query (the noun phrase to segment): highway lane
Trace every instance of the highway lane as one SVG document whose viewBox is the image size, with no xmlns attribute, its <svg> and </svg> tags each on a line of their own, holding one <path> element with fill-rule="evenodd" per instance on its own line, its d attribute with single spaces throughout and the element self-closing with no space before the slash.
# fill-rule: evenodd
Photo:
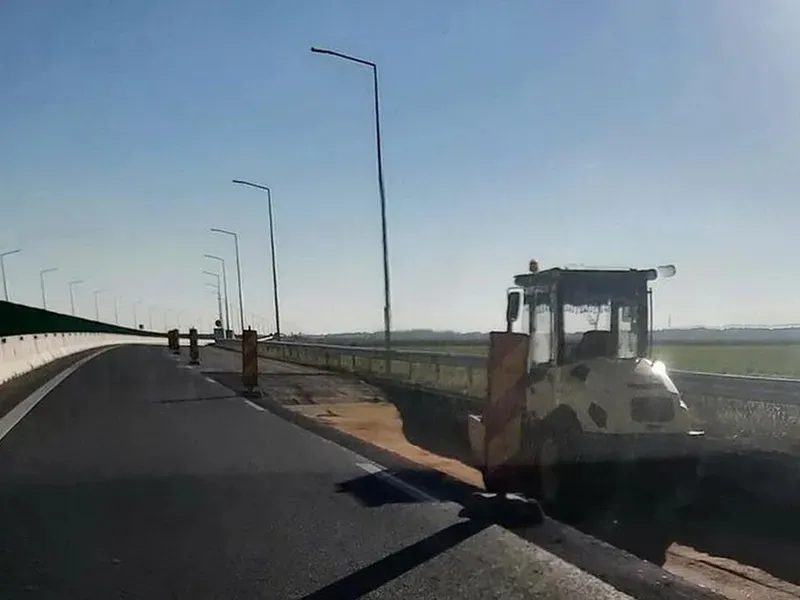
<svg viewBox="0 0 800 600">
<path fill-rule="evenodd" d="M 420 500 L 374 472 L 378 467 L 355 454 L 253 406 L 158 347 L 123 347 L 100 354 L 61 383 L 0 441 L 0 595 L 4 598 L 197 598 L 522 598 L 625 598 L 621 593 L 501 528 L 461 518 L 455 505 Z"/>
</svg>

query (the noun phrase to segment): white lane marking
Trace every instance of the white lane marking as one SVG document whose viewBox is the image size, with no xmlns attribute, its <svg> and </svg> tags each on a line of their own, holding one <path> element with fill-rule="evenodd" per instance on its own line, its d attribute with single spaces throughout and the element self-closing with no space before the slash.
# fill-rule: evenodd
<svg viewBox="0 0 800 600">
<path fill-rule="evenodd" d="M 265 411 L 265 409 L 257 404 L 247 399 L 243 399 L 245 403 L 256 410 L 263 412 Z"/>
<path fill-rule="evenodd" d="M 113 348 L 111 347 L 105 347 L 80 360 L 62 371 L 32 393 L 4 416 L 0 420 L 0 441 L 49 393 L 68 377 L 82 366 L 94 358 Z"/>
<path fill-rule="evenodd" d="M 218 382 L 212 378 L 207 376 L 204 376 L 204 379 L 208 382 L 213 384 L 217 384 Z"/>
<path fill-rule="evenodd" d="M 388 473 L 385 468 L 354 451 L 332 440 L 311 431 L 294 422 L 276 416 L 285 424 L 296 429 L 304 435 L 310 436 L 334 447 L 339 451 L 349 456 L 359 468 L 371 474 L 380 472 L 382 477 L 391 485 L 395 485 L 404 490 L 411 495 L 423 501 L 436 503 L 442 506 L 450 503 L 444 500 L 440 500 Z"/>
<path fill-rule="evenodd" d="M 389 484 L 416 499 L 425 502 L 436 502 L 436 499 L 425 492 L 387 472 L 383 467 L 371 462 L 360 462 L 355 465 L 369 473 L 378 476 Z"/>
</svg>

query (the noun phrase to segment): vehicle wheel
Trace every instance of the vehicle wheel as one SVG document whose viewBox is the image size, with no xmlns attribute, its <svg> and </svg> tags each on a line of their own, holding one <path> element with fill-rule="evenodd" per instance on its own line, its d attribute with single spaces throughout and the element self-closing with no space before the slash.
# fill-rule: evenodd
<svg viewBox="0 0 800 600">
<path fill-rule="evenodd" d="M 483 467 L 481 471 L 484 484 L 486 491 L 493 494 L 504 495 L 507 491 L 502 479 L 495 474 L 491 474 Z"/>
<path fill-rule="evenodd" d="M 567 414 L 543 422 L 536 435 L 533 475 L 531 483 L 531 494 L 540 504 L 547 514 L 556 518 L 573 521 L 581 518 L 586 512 L 585 504 L 591 501 L 591 496 L 585 495 L 586 480 L 586 470 L 581 462 L 580 441 L 581 430 L 576 420 Z"/>
</svg>

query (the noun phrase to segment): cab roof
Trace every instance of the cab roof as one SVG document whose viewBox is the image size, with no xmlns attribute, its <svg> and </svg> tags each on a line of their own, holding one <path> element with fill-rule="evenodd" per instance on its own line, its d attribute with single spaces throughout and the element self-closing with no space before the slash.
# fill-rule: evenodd
<svg viewBox="0 0 800 600">
<path fill-rule="evenodd" d="M 557 282 L 567 302 L 574 303 L 581 303 L 590 299 L 600 299 L 610 297 L 634 297 L 646 289 L 648 282 L 658 278 L 657 269 L 629 269 L 552 268 L 533 272 L 516 275 L 513 280 L 516 286 L 527 288 L 543 287 L 548 289 Z"/>
<path fill-rule="evenodd" d="M 594 283 L 599 284 L 604 281 L 609 285 L 637 282 L 643 282 L 655 280 L 658 276 L 657 269 L 625 269 L 551 268 L 535 272 L 519 274 L 514 277 L 515 286 L 526 287 L 541 285 L 546 285 L 557 282 L 568 284 L 589 284 Z"/>
</svg>

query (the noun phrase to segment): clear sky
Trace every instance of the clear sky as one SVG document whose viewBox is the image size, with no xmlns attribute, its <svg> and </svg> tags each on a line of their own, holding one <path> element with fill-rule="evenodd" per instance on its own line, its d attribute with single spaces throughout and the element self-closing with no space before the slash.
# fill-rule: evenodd
<svg viewBox="0 0 800 600">
<path fill-rule="evenodd" d="M 738 0 L 647 2 L 464 0 L 153 1 L 131 0 L 7 0 L 0 5 L 0 251 L 21 247 L 25 252 L 5 259 L 11 299 L 39 305 L 39 269 L 58 267 L 47 279 L 51 308 L 69 311 L 66 280 L 80 278 L 78 309 L 93 316 L 92 290 L 101 289 L 101 316 L 112 319 L 112 296 L 120 296 L 120 317 L 129 322 L 132 300 L 141 300 L 140 319 L 154 305 L 154 326 L 161 326 L 166 308 L 207 325 L 217 306 L 202 269 L 216 266 L 201 257 L 206 252 L 228 256 L 230 300 L 236 299 L 232 241 L 207 231 L 215 226 L 240 232 L 246 314 L 271 327 L 273 310 L 265 195 L 230 183 L 233 178 L 250 179 L 273 187 L 283 329 L 308 332 L 382 329 L 383 291 L 370 72 L 367 68 L 308 52 L 311 45 L 326 46 L 379 63 L 394 326 L 481 330 L 502 326 L 505 289 L 533 256 L 545 266 L 573 263 L 646 267 L 673 261 L 679 273 L 656 289 L 656 325 L 675 325 L 798 322 L 800 235 L 800 4 L 792 0 Z"/>
</svg>

